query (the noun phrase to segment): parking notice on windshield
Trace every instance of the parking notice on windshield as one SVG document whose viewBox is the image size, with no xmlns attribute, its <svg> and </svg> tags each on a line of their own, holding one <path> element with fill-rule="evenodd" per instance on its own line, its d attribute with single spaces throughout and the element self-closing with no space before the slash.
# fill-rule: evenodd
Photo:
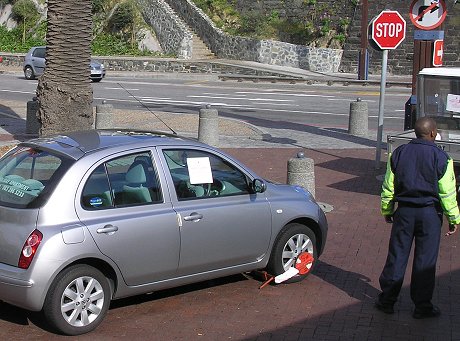
<svg viewBox="0 0 460 341">
<path fill-rule="evenodd" d="M 446 110 L 459 113 L 460 111 L 460 95 L 450 94 L 449 95 L 448 93 L 447 98 Z"/>
</svg>

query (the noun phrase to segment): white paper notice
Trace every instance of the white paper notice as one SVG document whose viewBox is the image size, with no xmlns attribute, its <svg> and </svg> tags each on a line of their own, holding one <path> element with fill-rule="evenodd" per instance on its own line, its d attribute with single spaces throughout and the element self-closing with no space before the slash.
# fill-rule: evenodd
<svg viewBox="0 0 460 341">
<path fill-rule="evenodd" d="M 460 95 L 450 94 L 448 94 L 447 97 L 447 102 L 446 109 L 447 111 L 458 112 L 460 113 Z"/>
<path fill-rule="evenodd" d="M 210 161 L 208 157 L 199 157 L 197 158 L 187 158 L 187 162 L 188 170 L 190 178 L 190 183 L 195 184 L 212 183 L 213 181 L 212 173 L 211 168 Z"/>
</svg>

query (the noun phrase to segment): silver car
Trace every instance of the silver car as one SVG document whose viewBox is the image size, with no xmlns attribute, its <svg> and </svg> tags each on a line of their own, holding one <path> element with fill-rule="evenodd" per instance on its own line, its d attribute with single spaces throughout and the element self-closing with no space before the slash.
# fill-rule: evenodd
<svg viewBox="0 0 460 341">
<path fill-rule="evenodd" d="M 49 324 L 59 333 L 77 335 L 91 331 L 100 324 L 112 300 L 239 273 L 262 269 L 273 275 L 283 274 L 297 266 L 300 255 L 318 258 L 323 251 L 327 234 L 327 222 L 324 214 L 309 192 L 300 187 L 273 183 L 262 179 L 244 165 L 216 148 L 177 136 L 154 133 L 91 130 L 22 142 L 0 159 L 0 300 L 31 311 L 42 311 Z M 303 280 L 309 273 L 304 270 L 290 280 Z"/>
<path fill-rule="evenodd" d="M 32 47 L 28 52 L 25 57 L 23 65 L 23 69 L 25 78 L 29 80 L 35 79 L 36 77 L 40 76 L 44 73 L 45 65 L 45 60 L 46 46 L 39 46 L 37 47 Z M 91 72 L 90 77 L 93 82 L 99 82 L 104 78 L 106 73 L 105 68 L 103 64 L 96 60 L 91 60 L 90 65 L 90 70 Z"/>
</svg>

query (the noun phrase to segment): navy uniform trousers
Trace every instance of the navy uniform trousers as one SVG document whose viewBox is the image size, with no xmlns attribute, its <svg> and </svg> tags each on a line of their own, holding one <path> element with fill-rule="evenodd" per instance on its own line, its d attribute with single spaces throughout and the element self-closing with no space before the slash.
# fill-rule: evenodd
<svg viewBox="0 0 460 341">
<path fill-rule="evenodd" d="M 410 291 L 412 300 L 417 308 L 422 309 L 429 309 L 433 307 L 431 301 L 433 294 L 435 283 L 436 264 L 438 255 L 442 222 L 442 211 L 434 206 L 419 207 L 399 205 L 393 216 L 393 223 L 389 245 L 389 250 L 387 259 L 382 273 L 379 279 L 382 291 L 379 298 L 381 303 L 393 305 L 396 302 L 401 289 L 413 241 L 415 241 L 414 257 L 412 270 Z"/>
</svg>

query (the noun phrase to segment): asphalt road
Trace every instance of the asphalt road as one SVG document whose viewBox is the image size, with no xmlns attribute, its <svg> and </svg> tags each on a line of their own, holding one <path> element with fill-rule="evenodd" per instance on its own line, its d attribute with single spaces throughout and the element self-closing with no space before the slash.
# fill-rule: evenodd
<svg viewBox="0 0 460 341">
<path fill-rule="evenodd" d="M 309 85 L 302 83 L 293 84 L 279 83 L 261 83 L 226 81 L 216 81 L 210 78 L 202 77 L 198 80 L 165 78 L 161 79 L 154 79 L 146 77 L 117 77 L 109 75 L 101 82 L 92 84 L 94 92 L 94 104 L 98 104 L 105 100 L 116 108 L 133 110 L 197 114 L 200 107 L 210 103 L 222 116 L 240 119 L 258 126 L 273 128 L 282 128 L 283 124 L 292 123 L 323 127 L 333 127 L 342 128 L 348 126 L 349 103 L 359 98 L 368 103 L 369 111 L 369 129 L 377 129 L 377 124 L 379 101 L 379 87 L 373 86 L 351 85 L 347 86 L 336 84 L 330 86 L 323 84 Z M 384 125 L 386 130 L 399 131 L 403 130 L 404 112 L 404 104 L 410 96 L 410 89 L 402 87 L 391 87 L 386 89 Z M 16 100 L 25 102 L 35 95 L 37 81 L 26 81 L 21 73 L 0 75 L 0 99 Z"/>
</svg>

